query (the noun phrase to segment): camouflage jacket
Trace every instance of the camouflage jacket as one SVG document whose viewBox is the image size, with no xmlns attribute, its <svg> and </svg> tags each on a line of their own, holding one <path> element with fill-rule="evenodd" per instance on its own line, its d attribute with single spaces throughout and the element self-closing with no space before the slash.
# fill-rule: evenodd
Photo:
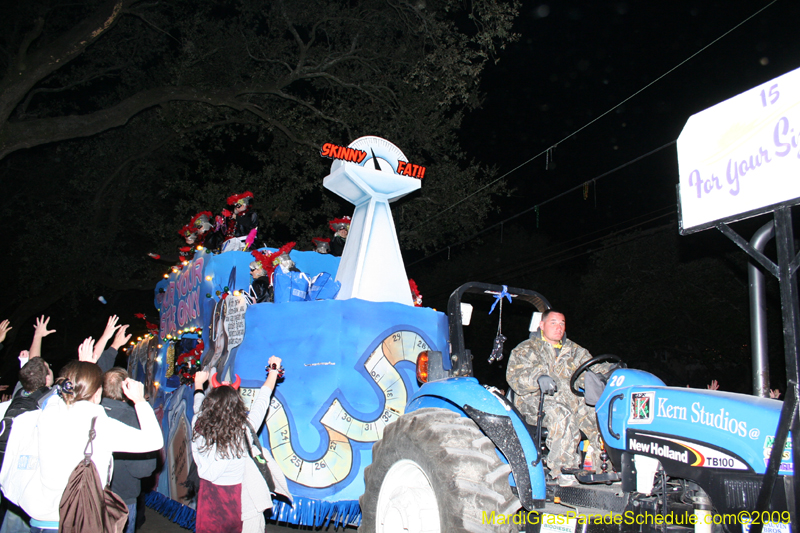
<svg viewBox="0 0 800 533">
<path fill-rule="evenodd" d="M 538 409 L 539 393 L 538 378 L 543 375 L 548 375 L 556 382 L 557 391 L 552 400 L 569 405 L 577 404 L 582 400 L 570 392 L 569 382 L 573 373 L 582 363 L 591 358 L 591 354 L 584 348 L 568 339 L 564 340 L 560 351 L 541 338 L 538 330 L 512 350 L 507 367 L 506 380 L 517 396 L 516 404 L 518 408 L 524 403 L 527 408 L 522 410 L 525 414 L 532 415 Z M 576 387 L 583 387 L 583 375 L 577 380 Z M 550 397 L 546 397 L 546 402 L 551 401 Z"/>
</svg>

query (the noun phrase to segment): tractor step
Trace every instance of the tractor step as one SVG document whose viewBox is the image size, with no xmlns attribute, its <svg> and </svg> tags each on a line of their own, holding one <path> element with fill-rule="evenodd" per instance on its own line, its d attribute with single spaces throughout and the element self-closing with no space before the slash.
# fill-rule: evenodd
<svg viewBox="0 0 800 533">
<path fill-rule="evenodd" d="M 616 513 L 623 513 L 628 502 L 628 497 L 622 492 L 620 484 L 606 486 L 596 485 L 589 487 L 578 486 L 562 487 L 554 484 L 551 498 L 548 489 L 548 501 L 544 511 L 552 512 L 549 508 L 553 505 L 560 513 L 564 513 L 568 508 L 563 505 L 552 503 L 554 497 L 559 497 L 561 504 L 578 508 L 578 512 L 590 512 L 594 510 Z"/>
</svg>

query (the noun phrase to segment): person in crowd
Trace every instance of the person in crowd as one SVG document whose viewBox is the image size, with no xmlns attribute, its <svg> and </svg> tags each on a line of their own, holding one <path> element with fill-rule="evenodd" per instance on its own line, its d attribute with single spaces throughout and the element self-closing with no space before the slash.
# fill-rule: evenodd
<svg viewBox="0 0 800 533">
<path fill-rule="evenodd" d="M 4 341 L 8 333 L 12 328 L 8 319 L 4 319 L 0 324 L 0 351 L 2 351 Z M 11 399 L 4 394 L 0 400 L 0 401 L 4 402 Z M 8 384 L 0 386 L 0 391 L 4 391 L 8 388 Z"/>
<path fill-rule="evenodd" d="M 41 357 L 32 358 L 20 369 L 19 376 L 19 381 L 21 388 L 12 401 L 5 415 L 10 416 L 10 411 L 14 408 L 16 400 L 22 400 L 26 398 L 33 398 L 36 400 L 48 392 L 53 384 L 53 373 L 49 364 Z"/>
<path fill-rule="evenodd" d="M 38 401 L 47 394 L 53 384 L 53 373 L 48 363 L 42 357 L 35 357 L 29 359 L 21 369 L 19 373 L 19 381 L 21 388 L 14 399 L 9 402 L 3 414 L 2 432 L 0 432 L 0 463 L 4 458 L 6 445 L 12 429 L 14 419 L 22 413 L 38 409 Z M 30 531 L 29 518 L 25 512 L 17 506 L 8 502 L 3 502 L 6 509 L 0 533 L 26 533 Z"/>
<path fill-rule="evenodd" d="M 111 315 L 108 320 L 103 333 L 96 343 L 93 350 L 91 362 L 97 363 L 100 367 L 102 372 L 104 373 L 114 366 L 115 360 L 119 349 L 130 341 L 132 335 L 127 333 L 128 325 L 122 325 L 118 324 L 119 318 L 115 315 Z M 105 347 L 113 335 L 113 340 L 108 348 Z"/>
<path fill-rule="evenodd" d="M 4 319 L 0 324 L 0 349 L 2 349 L 2 344 L 5 340 L 7 334 L 12 328 L 8 319 Z"/>
<path fill-rule="evenodd" d="M 114 453 L 114 465 L 111 489 L 125 502 L 129 512 L 125 533 L 135 533 L 137 510 L 137 500 L 141 490 L 141 480 L 148 477 L 154 472 L 157 465 L 156 458 L 153 454 L 142 454 Z M 140 429 L 139 423 L 136 411 L 125 396 L 122 386 L 129 376 L 125 368 L 115 367 L 104 373 L 101 404 L 105 409 L 107 416 L 136 429 Z"/>
<path fill-rule="evenodd" d="M 27 351 L 23 350 L 19 356 L 20 364 L 21 368 L 27 367 L 27 363 L 36 359 L 41 359 L 41 353 L 42 339 L 56 331 L 48 329 L 50 318 L 43 315 L 35 320 L 34 329 L 34 334 L 30 348 Z M 18 397 L 24 389 L 21 378 L 17 383 L 12 394 L 12 398 Z M 52 386 L 52 377 L 48 386 Z M 44 363 L 48 369 L 50 364 Z M 36 364 L 39 365 L 44 361 L 41 361 Z"/>
<path fill-rule="evenodd" d="M 47 533 L 58 529 L 60 501 L 72 471 L 83 459 L 92 419 L 96 417 L 92 459 L 97 467 L 101 486 L 105 486 L 108 480 L 113 452 L 145 453 L 163 448 L 163 439 L 159 424 L 151 407 L 144 399 L 144 388 L 142 383 L 128 379 L 122 382 L 122 391 L 134 406 L 141 429 L 136 429 L 109 417 L 100 403 L 102 395 L 103 372 L 94 362 L 94 340 L 88 337 L 79 347 L 79 360 L 68 363 L 62 370 L 54 388 L 57 393 L 49 397 L 40 413 L 30 412 L 19 415 L 15 424 L 32 415 L 37 415 L 39 467 L 20 498 L 20 507 L 31 516 L 31 533 Z"/>
<path fill-rule="evenodd" d="M 341 256 L 349 233 L 351 218 L 352 217 L 347 216 L 335 219 L 329 222 L 330 229 L 334 232 L 334 236 L 330 243 L 331 254 L 335 256 Z"/>
<path fill-rule="evenodd" d="M 216 384 L 216 374 L 212 375 L 212 387 L 206 397 L 203 392 L 203 385 L 209 378 L 209 372 L 200 371 L 195 374 L 195 390 L 192 445 L 192 453 L 197 465 L 200 482 L 197 504 L 196 533 L 234 532 L 251 533 L 266 531 L 264 511 L 272 506 L 269 486 L 251 457 L 252 445 L 248 423 L 256 430 L 262 425 L 279 374 L 281 359 L 272 355 L 269 360 L 267 377 L 248 413 L 237 391 L 239 379 L 232 385 L 228 383 Z M 291 500 L 284 476 L 272 457 L 265 450 L 276 493 Z"/>
<path fill-rule="evenodd" d="M 34 336 L 29 351 L 29 356 L 31 359 L 41 357 L 41 350 L 43 338 L 57 331 L 48 329 L 50 318 L 43 315 L 37 318 L 34 325 Z"/>
<path fill-rule="evenodd" d="M 550 309 L 543 313 L 538 329 L 512 350 L 507 367 L 506 381 L 516 394 L 515 405 L 525 416 L 529 424 L 536 424 L 540 390 L 539 377 L 548 376 L 555 382 L 556 392 L 551 396 L 545 394 L 543 425 L 548 428 L 547 445 L 549 451 L 546 461 L 551 477 L 563 487 L 578 484 L 574 474 L 564 473 L 564 469 L 575 470 L 580 469 L 580 455 L 577 449 L 581 430 L 588 437 L 593 449 L 592 465 L 600 465 L 600 441 L 594 410 L 585 404 L 584 399 L 573 394 L 570 389 L 570 379 L 575 370 L 592 356 L 587 350 L 567 338 L 565 334 L 565 317 L 563 313 Z M 607 371 L 610 365 L 604 364 L 594 368 L 595 371 Z M 583 388 L 583 375 L 575 385 Z"/>
</svg>

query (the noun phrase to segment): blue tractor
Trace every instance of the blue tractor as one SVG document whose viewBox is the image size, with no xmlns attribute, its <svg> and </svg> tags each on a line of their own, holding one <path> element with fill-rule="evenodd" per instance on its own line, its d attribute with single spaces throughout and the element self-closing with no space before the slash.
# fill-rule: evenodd
<svg viewBox="0 0 800 533">
<path fill-rule="evenodd" d="M 596 474 L 578 474 L 579 486 L 563 487 L 546 482 L 542 428 L 529 425 L 506 395 L 491 387 L 483 387 L 472 375 L 472 354 L 464 344 L 463 298 L 495 300 L 505 290 L 515 302 L 528 302 L 540 313 L 550 307 L 545 297 L 535 291 L 471 282 L 452 292 L 448 306 L 450 353 L 428 352 L 420 354 L 417 364 L 418 379 L 425 384 L 410 398 L 404 415 L 385 428 L 382 439 L 373 446 L 372 463 L 365 470 L 365 493 L 360 499 L 362 515 L 361 532 L 419 531 L 449 533 L 461 532 L 618 531 L 747 531 L 746 523 L 766 523 L 773 530 L 789 531 L 795 505 L 791 441 L 786 439 L 788 424 L 779 425 L 783 405 L 785 421 L 797 404 L 791 387 L 784 402 L 739 394 L 667 386 L 651 373 L 627 368 L 614 356 L 598 356 L 584 363 L 571 378 L 572 390 L 581 396 L 585 392 L 574 387 L 579 376 L 601 361 L 616 360 L 615 370 L 599 377 L 600 388 L 591 400 L 587 391 L 587 405 L 594 404 L 604 446 L 603 463 Z M 770 461 L 780 467 L 768 469 Z"/>
</svg>

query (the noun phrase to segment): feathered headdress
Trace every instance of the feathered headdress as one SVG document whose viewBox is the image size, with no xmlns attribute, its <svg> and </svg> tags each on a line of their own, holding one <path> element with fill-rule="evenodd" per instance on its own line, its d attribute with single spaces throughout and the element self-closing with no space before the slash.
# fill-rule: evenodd
<svg viewBox="0 0 800 533">
<path fill-rule="evenodd" d="M 196 214 L 190 221 L 188 227 L 195 228 L 194 231 L 202 229 L 206 231 L 210 229 L 211 225 L 210 221 L 213 215 L 210 211 L 205 211 Z"/>
<path fill-rule="evenodd" d="M 330 251 L 330 238 L 318 237 L 313 237 L 312 240 L 312 244 L 315 250 L 319 252 L 320 248 L 328 252 Z"/>
<path fill-rule="evenodd" d="M 255 259 L 250 265 L 251 269 L 258 268 L 262 268 L 266 269 L 267 265 L 272 264 L 269 258 L 269 254 L 266 254 L 258 250 L 254 250 L 250 253 Z"/>
<path fill-rule="evenodd" d="M 335 219 L 329 222 L 329 227 L 331 231 L 335 232 L 342 229 L 346 229 L 349 231 L 351 221 L 351 217 L 347 216 L 343 216 L 345 217 Z"/>
<path fill-rule="evenodd" d="M 148 332 L 154 335 L 158 335 L 159 326 L 148 321 L 144 313 L 136 313 L 133 317 L 139 318 L 145 321 L 146 329 L 147 327 Z"/>
<path fill-rule="evenodd" d="M 252 192 L 246 191 L 246 192 L 228 197 L 227 202 L 228 205 L 243 204 L 249 204 L 250 200 L 253 196 Z"/>
<path fill-rule="evenodd" d="M 413 279 L 409 279 L 409 284 L 414 302 L 415 307 L 422 307 L 422 296 L 418 289 L 417 285 Z"/>
<path fill-rule="evenodd" d="M 181 236 L 185 238 L 189 236 L 197 231 L 197 228 L 192 225 L 184 225 L 178 232 Z"/>
<path fill-rule="evenodd" d="M 277 251 L 267 255 L 266 258 L 267 262 L 262 264 L 266 271 L 271 275 L 277 266 L 280 262 L 280 257 L 285 254 L 288 255 L 293 248 L 296 244 L 296 242 L 289 242 L 283 246 Z"/>
</svg>

